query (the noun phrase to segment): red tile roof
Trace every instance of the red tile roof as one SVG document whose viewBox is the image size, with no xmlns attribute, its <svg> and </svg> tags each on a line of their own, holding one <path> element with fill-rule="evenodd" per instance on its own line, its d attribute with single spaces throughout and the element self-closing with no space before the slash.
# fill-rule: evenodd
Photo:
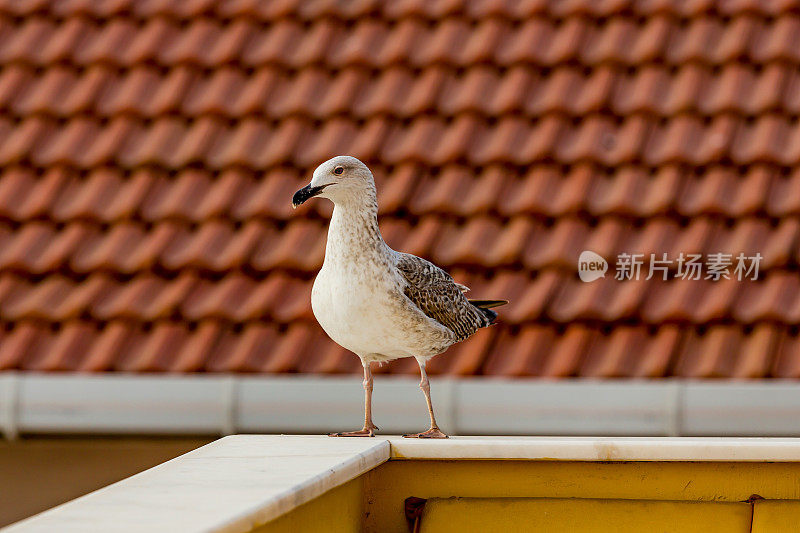
<svg viewBox="0 0 800 533">
<path fill-rule="evenodd" d="M 319 162 L 337 154 L 353 154 L 371 165 L 378 181 L 383 232 L 392 246 L 439 262 L 481 297 L 507 297 L 501 322 L 432 361 L 430 371 L 455 375 L 637 377 L 800 377 L 800 14 L 795 0 L 536 0 L 262 1 L 3 0 L 0 8 L 0 369 L 61 371 L 358 373 L 358 359 L 328 340 L 309 312 L 310 283 L 323 258 L 328 207 L 322 202 L 292 213 L 289 200 Z M 617 253 L 762 253 L 760 281 L 579 281 L 575 271 L 578 254 L 587 248 L 613 260 Z M 397 361 L 380 371 L 415 373 L 414 361 Z"/>
</svg>

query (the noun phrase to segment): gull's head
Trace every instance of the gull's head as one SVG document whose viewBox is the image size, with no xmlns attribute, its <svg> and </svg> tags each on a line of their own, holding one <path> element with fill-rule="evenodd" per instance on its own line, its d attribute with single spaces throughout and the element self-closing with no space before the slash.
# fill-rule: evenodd
<svg viewBox="0 0 800 533">
<path fill-rule="evenodd" d="M 294 209 L 312 197 L 326 198 L 337 204 L 343 203 L 354 199 L 374 197 L 375 188 L 373 175 L 367 166 L 355 157 L 349 156 L 336 156 L 318 166 L 315 170 L 310 184 L 294 193 L 292 204 Z"/>
</svg>

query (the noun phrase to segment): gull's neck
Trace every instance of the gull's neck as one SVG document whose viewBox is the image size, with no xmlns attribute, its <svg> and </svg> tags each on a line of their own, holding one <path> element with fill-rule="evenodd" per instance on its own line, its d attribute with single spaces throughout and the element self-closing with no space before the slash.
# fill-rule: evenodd
<svg viewBox="0 0 800 533">
<path fill-rule="evenodd" d="M 328 233 L 325 259 L 363 260 L 371 256 L 379 257 L 388 253 L 388 247 L 381 236 L 377 219 L 377 200 L 375 190 L 372 189 L 357 197 L 335 202 Z"/>
</svg>

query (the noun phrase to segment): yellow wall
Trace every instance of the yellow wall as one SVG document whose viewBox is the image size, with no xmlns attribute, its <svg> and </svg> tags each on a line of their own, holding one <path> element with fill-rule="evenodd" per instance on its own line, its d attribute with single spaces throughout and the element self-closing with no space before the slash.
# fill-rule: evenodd
<svg viewBox="0 0 800 533">
<path fill-rule="evenodd" d="M 367 488 L 370 495 L 369 514 L 365 521 L 366 531 L 407 532 L 403 511 L 404 499 L 409 496 L 424 498 L 446 498 L 455 496 L 479 498 L 519 497 L 540 498 L 588 498 L 740 502 L 755 494 L 771 499 L 800 499 L 800 463 L 710 463 L 642 462 L 608 463 L 541 461 L 435 461 L 402 460 L 388 462 L 366 474 Z"/>
<path fill-rule="evenodd" d="M 480 530 L 481 520 L 506 520 L 501 530 L 507 529 L 515 518 L 527 522 L 524 528 L 540 527 L 547 531 L 560 531 L 551 524 L 565 524 L 562 530 L 611 531 L 636 531 L 647 525 L 659 525 L 661 531 L 748 531 L 752 519 L 754 531 L 770 532 L 795 531 L 800 520 L 800 500 L 800 489 L 800 463 L 763 463 L 591 462 L 456 460 L 444 461 L 392 460 L 263 527 L 257 531 L 363 531 L 407 533 L 408 528 L 404 513 L 405 498 L 412 496 L 429 499 L 422 517 L 423 531 L 457 531 Z M 754 493 L 770 501 L 746 502 Z M 600 517 L 586 523 L 580 522 L 590 516 Z"/>
<path fill-rule="evenodd" d="M 347 532 L 362 531 L 364 508 L 363 504 L 365 491 L 364 480 L 363 476 L 333 489 L 269 523 L 263 525 L 252 530 L 257 533 L 293 533 L 323 531 L 327 532 Z"/>
</svg>

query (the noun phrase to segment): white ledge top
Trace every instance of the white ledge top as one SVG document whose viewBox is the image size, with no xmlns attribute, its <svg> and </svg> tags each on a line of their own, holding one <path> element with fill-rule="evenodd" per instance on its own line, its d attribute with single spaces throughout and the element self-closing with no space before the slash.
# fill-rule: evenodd
<svg viewBox="0 0 800 533">
<path fill-rule="evenodd" d="M 389 459 L 390 449 L 388 439 L 338 439 L 316 436 L 237 435 L 223 438 L 136 475 L 3 529 L 3 533 L 104 531 L 119 533 L 148 531 L 170 533 L 218 532 L 223 533 L 246 532 L 283 514 L 331 489 L 359 476 Z"/>
<path fill-rule="evenodd" d="M 391 457 L 395 459 L 504 459 L 586 461 L 680 461 L 789 462 L 800 461 L 800 438 L 736 438 L 714 437 L 454 437 L 444 440 L 425 440 L 390 437 Z"/>
<path fill-rule="evenodd" d="M 452 437 L 446 440 L 421 440 L 390 436 L 371 438 L 333 438 L 318 436 L 237 435 L 224 438 L 136 475 L 3 529 L 5 533 L 106 531 L 117 532 L 244 532 L 279 516 L 335 487 L 345 483 L 390 459 L 492 459 L 590 461 L 683 461 L 800 462 L 800 439 L 795 438 L 587 437 Z"/>
</svg>

